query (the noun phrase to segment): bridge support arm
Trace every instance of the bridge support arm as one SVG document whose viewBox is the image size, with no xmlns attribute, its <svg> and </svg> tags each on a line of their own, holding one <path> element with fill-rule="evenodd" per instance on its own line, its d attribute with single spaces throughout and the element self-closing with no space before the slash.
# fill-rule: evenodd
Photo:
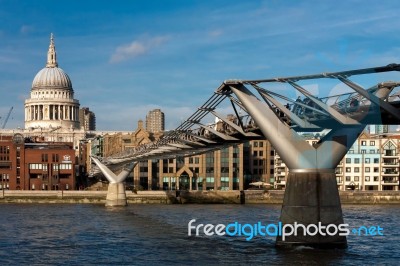
<svg viewBox="0 0 400 266">
<path fill-rule="evenodd" d="M 231 87 L 231 89 L 252 117 L 264 135 L 272 144 L 288 167 L 294 169 L 303 168 L 315 168 L 315 149 L 308 144 L 304 139 L 293 130 L 287 127 L 276 115 L 265 102 L 262 102 L 255 97 L 245 86 L 239 84 Z"/>
<path fill-rule="evenodd" d="M 108 180 L 109 182 L 108 190 L 106 200 L 106 206 L 114 207 L 119 206 L 126 206 L 127 204 L 126 194 L 124 181 L 128 175 L 132 172 L 133 168 L 136 166 L 137 162 L 133 162 L 126 165 L 118 175 L 114 174 L 109 168 L 102 163 L 96 158 L 92 157 L 92 159 L 102 172 Z"/>
</svg>

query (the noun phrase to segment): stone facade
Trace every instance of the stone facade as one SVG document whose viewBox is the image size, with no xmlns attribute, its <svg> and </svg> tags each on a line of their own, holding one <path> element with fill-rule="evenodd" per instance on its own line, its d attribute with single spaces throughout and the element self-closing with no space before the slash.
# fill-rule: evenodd
<svg viewBox="0 0 400 266">
<path fill-rule="evenodd" d="M 72 83 L 69 77 L 58 65 L 53 36 L 52 34 L 48 51 L 47 63 L 45 67 L 37 73 L 32 83 L 30 98 L 25 101 L 25 129 L 48 129 L 50 130 L 58 128 L 75 129 L 80 129 L 79 116 L 79 101 L 74 98 L 74 91 L 72 87 Z"/>
</svg>

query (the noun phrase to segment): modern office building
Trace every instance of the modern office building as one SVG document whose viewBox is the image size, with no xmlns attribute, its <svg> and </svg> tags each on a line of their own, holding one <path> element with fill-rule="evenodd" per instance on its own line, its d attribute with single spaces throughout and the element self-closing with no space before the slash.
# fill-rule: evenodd
<svg viewBox="0 0 400 266">
<path fill-rule="evenodd" d="M 159 109 L 156 109 L 149 111 L 146 117 L 146 131 L 150 132 L 148 133 L 153 133 L 164 132 L 165 128 L 165 117 L 163 112 Z"/>
</svg>

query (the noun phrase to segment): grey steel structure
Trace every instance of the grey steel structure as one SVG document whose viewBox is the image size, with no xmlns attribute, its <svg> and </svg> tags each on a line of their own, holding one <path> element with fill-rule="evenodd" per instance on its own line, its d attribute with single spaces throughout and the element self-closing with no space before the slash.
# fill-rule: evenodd
<svg viewBox="0 0 400 266">
<path fill-rule="evenodd" d="M 371 75 L 400 70 L 400 64 L 391 64 L 386 66 L 331 73 L 301 76 L 255 80 L 225 80 L 209 99 L 190 117 L 176 129 L 168 133 L 159 141 L 134 148 L 116 156 L 94 161 L 106 175 L 110 168 L 118 168 L 128 163 L 157 158 L 167 158 L 179 156 L 190 156 L 253 139 L 266 138 L 270 141 L 290 170 L 280 219 L 283 224 L 302 224 L 306 226 L 313 224 L 325 226 L 332 224 L 337 226 L 343 223 L 342 213 L 334 169 L 357 138 L 367 124 L 400 124 L 400 103 L 398 94 L 393 95 L 393 89 L 400 86 L 399 82 L 387 81 L 376 83 L 367 90 L 348 78 L 361 75 Z M 313 236 L 303 234 L 301 227 L 296 235 L 284 239 L 277 237 L 277 246 L 304 245 L 322 247 L 347 247 L 346 237 L 337 232 L 332 235 L 317 234 Z M 318 99 L 298 83 L 305 80 L 312 80 L 316 81 L 321 79 L 334 79 L 346 85 L 355 92 Z M 302 102 L 263 88 L 274 83 L 282 83 L 290 85 L 303 96 Z M 298 132 L 320 132 L 327 129 L 331 130 L 318 143 L 311 147 Z M 221 114 L 218 107 L 229 102 L 236 118 L 228 120 L 225 115 Z M 219 118 L 218 124 L 208 124 L 204 122 L 211 118 Z"/>
</svg>

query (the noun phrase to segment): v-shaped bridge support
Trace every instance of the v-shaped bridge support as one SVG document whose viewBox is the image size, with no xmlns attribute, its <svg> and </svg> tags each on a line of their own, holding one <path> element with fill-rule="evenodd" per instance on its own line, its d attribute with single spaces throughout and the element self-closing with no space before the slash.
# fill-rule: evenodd
<svg viewBox="0 0 400 266">
<path fill-rule="evenodd" d="M 132 171 L 138 162 L 133 162 L 125 166 L 121 172 L 117 175 L 112 172 L 107 166 L 100 162 L 97 158 L 91 157 L 93 161 L 99 168 L 109 182 L 108 191 L 107 193 L 106 204 L 104 205 L 113 207 L 118 206 L 126 206 L 127 202 L 124 182 L 127 177 Z"/>
<path fill-rule="evenodd" d="M 272 144 L 288 167 L 290 172 L 287 179 L 284 200 L 280 220 L 285 225 L 302 224 L 306 227 L 310 225 L 317 225 L 327 226 L 331 224 L 337 228 L 343 221 L 342 212 L 334 169 L 357 138 L 364 128 L 364 125 L 343 125 L 339 128 L 334 128 L 314 146 L 309 144 L 295 131 L 281 121 L 267 103 L 261 101 L 242 84 L 230 85 L 233 92 L 252 117 L 264 135 Z M 342 236 L 336 231 L 333 235 L 325 234 L 307 235 L 302 227 L 298 227 L 297 236 L 291 235 L 284 238 L 277 236 L 277 246 L 298 245 L 304 245 L 322 247 L 337 247 L 341 248 L 347 246 L 346 236 Z"/>
</svg>

